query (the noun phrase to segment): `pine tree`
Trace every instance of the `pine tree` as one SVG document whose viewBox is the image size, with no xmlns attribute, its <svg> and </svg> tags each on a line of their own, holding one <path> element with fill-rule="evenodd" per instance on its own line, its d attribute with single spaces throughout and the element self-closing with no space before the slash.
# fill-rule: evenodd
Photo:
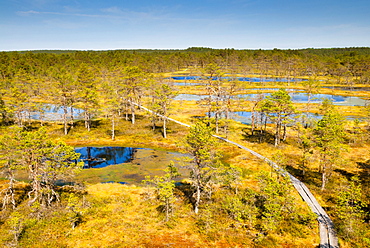
<svg viewBox="0 0 370 248">
<path fill-rule="evenodd" d="M 3 151 L 7 151 L 7 155 L 2 156 L 2 161 L 5 161 L 5 165 L 8 166 L 8 170 L 15 170 L 26 169 L 30 180 L 31 190 L 28 194 L 31 204 L 37 201 L 43 205 L 48 206 L 55 200 L 59 200 L 59 196 L 55 189 L 55 185 L 58 180 L 64 180 L 74 175 L 82 166 L 83 162 L 76 162 L 80 155 L 76 153 L 73 148 L 61 142 L 57 143 L 50 141 L 43 127 L 37 131 L 29 132 L 18 129 L 10 136 L 5 137 L 9 142 L 5 143 L 1 142 Z"/>
<path fill-rule="evenodd" d="M 217 144 L 215 139 L 212 135 L 211 128 L 202 122 L 198 122 L 193 126 L 191 128 L 189 134 L 185 137 L 187 151 L 193 156 L 193 161 L 189 167 L 191 172 L 190 177 L 192 184 L 195 189 L 194 198 L 194 209 L 195 213 L 198 213 L 202 195 L 207 194 L 209 197 L 212 193 L 212 187 L 215 181 L 217 171 L 221 164 L 219 160 L 219 156 L 215 149 L 216 144 Z"/>
<path fill-rule="evenodd" d="M 176 199 L 174 195 L 175 182 L 172 180 L 174 179 L 180 175 L 177 168 L 174 165 L 173 161 L 171 161 L 167 166 L 167 168 L 163 171 L 165 171 L 165 175 L 161 177 L 157 176 L 150 180 L 150 176 L 144 181 L 155 185 L 157 197 L 159 200 L 163 205 L 163 209 L 165 213 L 165 222 L 169 221 L 169 219 L 173 210 L 173 205 Z"/>
<path fill-rule="evenodd" d="M 140 106 L 141 99 L 143 95 L 143 89 L 146 83 L 145 79 L 146 75 L 143 70 L 136 66 L 129 66 L 131 67 L 126 67 L 123 71 L 123 79 L 125 92 L 123 96 L 128 103 L 130 107 L 131 115 L 131 120 L 132 124 L 135 124 L 135 104 L 139 104 Z"/>
<path fill-rule="evenodd" d="M 343 145 L 343 141 L 345 136 L 344 125 L 344 118 L 335 110 L 334 106 L 329 103 L 325 103 L 325 113 L 321 120 L 317 124 L 316 128 L 314 130 L 315 144 L 319 151 L 320 157 L 320 170 L 322 174 L 322 184 L 321 189 L 324 190 L 327 182 L 331 175 L 333 170 L 333 167 L 341 161 L 339 158 L 342 151 L 347 147 Z"/>
<path fill-rule="evenodd" d="M 275 125 L 275 143 L 274 141 L 275 146 L 278 146 L 281 140 L 286 140 L 286 131 L 287 125 L 290 121 L 289 117 L 296 112 L 292 102 L 290 96 L 285 89 L 279 89 L 278 91 L 273 93 L 265 99 L 261 101 L 259 107 L 259 111 L 266 113 L 268 117 Z M 281 133 L 283 129 L 283 134 Z"/>
<path fill-rule="evenodd" d="M 81 64 L 77 72 L 77 81 L 76 81 L 78 88 L 78 103 L 79 101 L 78 107 L 81 107 L 84 111 L 85 126 L 88 131 L 90 131 L 91 125 L 91 120 L 93 112 L 95 111 L 98 105 L 97 84 L 98 72 L 92 68 L 89 67 L 85 64 Z"/>
<path fill-rule="evenodd" d="M 173 98 L 178 94 L 172 90 L 170 86 L 166 84 L 162 84 L 155 92 L 156 98 L 157 111 L 156 112 L 162 116 L 163 124 L 163 137 L 167 139 L 167 119 L 169 116 L 169 112 Z"/>
<path fill-rule="evenodd" d="M 341 188 L 339 193 L 336 198 L 337 205 L 336 206 L 336 213 L 338 217 L 341 221 L 342 230 L 349 240 L 357 239 L 359 233 L 363 232 L 360 227 L 364 222 L 365 213 L 364 213 L 363 209 L 366 205 L 363 201 L 363 197 L 362 193 L 361 184 L 357 177 L 353 177 L 348 184 Z"/>
</svg>

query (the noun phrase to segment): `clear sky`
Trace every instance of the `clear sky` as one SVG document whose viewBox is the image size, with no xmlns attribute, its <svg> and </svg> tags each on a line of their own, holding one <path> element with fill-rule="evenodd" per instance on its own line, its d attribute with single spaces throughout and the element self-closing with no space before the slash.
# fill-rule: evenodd
<svg viewBox="0 0 370 248">
<path fill-rule="evenodd" d="M 239 49 L 270 49 L 275 48 L 286 49 L 330 47 L 370 47 L 370 0 L 213 0 L 67 0 L 0 0 L 0 51 L 50 49 L 104 50 L 115 49 L 184 49 L 190 47 L 232 48 Z"/>
</svg>

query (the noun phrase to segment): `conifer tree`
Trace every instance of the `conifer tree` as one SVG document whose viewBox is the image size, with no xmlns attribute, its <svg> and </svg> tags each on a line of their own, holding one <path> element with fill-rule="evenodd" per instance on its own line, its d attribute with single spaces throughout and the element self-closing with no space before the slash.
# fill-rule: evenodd
<svg viewBox="0 0 370 248">
<path fill-rule="evenodd" d="M 302 86 L 303 86 L 305 90 L 305 94 L 306 94 L 308 98 L 307 100 L 305 112 L 305 119 L 302 124 L 306 127 L 310 124 L 309 116 L 309 112 L 311 107 L 311 103 L 312 97 L 314 94 L 318 93 L 320 88 L 320 84 L 317 80 L 310 78 L 309 80 L 305 81 L 302 82 Z"/>
<path fill-rule="evenodd" d="M 339 160 L 342 151 L 347 147 L 343 145 L 343 141 L 345 136 L 344 125 L 344 119 L 334 107 L 331 103 L 325 102 L 325 113 L 321 120 L 317 124 L 316 128 L 314 130 L 315 144 L 319 151 L 320 157 L 320 171 L 322 174 L 322 184 L 321 189 L 324 190 L 327 182 L 331 175 L 335 165 L 341 162 L 340 158 Z"/>
<path fill-rule="evenodd" d="M 177 168 L 175 166 L 173 162 L 172 160 L 167 166 L 167 168 L 163 171 L 165 171 L 165 175 L 161 176 L 156 176 L 152 179 L 150 179 L 150 176 L 144 181 L 150 183 L 155 184 L 157 197 L 163 205 L 163 209 L 165 213 L 165 222 L 169 221 L 169 219 L 173 210 L 173 205 L 175 201 L 174 190 L 175 186 L 175 182 L 172 180 L 174 179 L 180 175 Z"/>
<path fill-rule="evenodd" d="M 145 76 L 146 76 L 143 70 L 136 66 L 130 66 L 125 68 L 124 67 L 123 74 L 124 83 L 125 91 L 126 91 L 123 97 L 125 97 L 130 107 L 131 115 L 131 120 L 132 124 L 135 124 L 135 104 L 140 104 L 141 99 L 143 95 L 143 89 L 145 85 Z"/>
<path fill-rule="evenodd" d="M 31 190 L 28 194 L 31 204 L 37 201 L 43 205 L 48 206 L 55 200 L 59 200 L 59 195 L 54 189 L 56 181 L 66 179 L 74 175 L 82 166 L 82 162 L 76 162 L 80 155 L 74 151 L 73 147 L 68 146 L 63 142 L 55 143 L 50 141 L 43 127 L 40 130 L 32 132 L 23 131 L 22 129 L 16 129 L 14 133 L 10 136 L 6 136 L 7 142 L 2 142 L 2 160 L 9 171 L 19 170 L 23 169 L 27 171 L 30 180 Z M 5 151 L 9 152 L 6 154 L 3 153 Z"/>
<path fill-rule="evenodd" d="M 193 156 L 193 160 L 190 166 L 190 179 L 195 190 L 194 197 L 194 209 L 195 213 L 198 213 L 201 200 L 202 196 L 206 194 L 211 195 L 212 191 L 212 187 L 215 182 L 216 176 L 217 171 L 220 166 L 219 156 L 215 149 L 216 144 L 217 144 L 215 139 L 212 135 L 211 128 L 202 122 L 197 122 L 190 130 L 189 134 L 185 137 L 187 151 Z"/>
<path fill-rule="evenodd" d="M 98 76 L 98 72 L 92 68 L 89 67 L 85 64 L 81 64 L 77 72 L 77 76 L 78 94 L 79 105 L 84 111 L 85 126 L 88 131 L 90 131 L 91 125 L 91 120 L 93 112 L 96 110 L 98 103 L 97 88 Z"/>
<path fill-rule="evenodd" d="M 281 140 L 281 139 L 286 140 L 286 132 L 287 124 L 290 122 L 289 117 L 295 113 L 295 109 L 291 100 L 290 96 L 285 89 L 281 89 L 273 93 L 265 99 L 260 102 L 259 110 L 266 113 L 269 118 L 275 125 L 275 146 L 278 146 Z M 283 134 L 281 133 L 283 129 Z"/>
<path fill-rule="evenodd" d="M 156 100 L 157 110 L 156 112 L 162 116 L 163 124 L 163 137 L 167 139 L 167 119 L 169 116 L 169 112 L 173 98 L 178 94 L 172 90 L 170 86 L 166 84 L 162 84 L 155 92 L 156 96 Z"/>
<path fill-rule="evenodd" d="M 353 177 L 348 184 L 343 187 L 339 193 L 336 198 L 337 203 L 336 208 L 336 213 L 342 223 L 342 228 L 348 239 L 353 239 L 356 232 L 362 232 L 358 229 L 364 221 L 365 214 L 363 208 L 366 206 L 363 201 L 363 197 L 362 193 L 361 184 L 357 177 Z"/>
<path fill-rule="evenodd" d="M 68 108 L 72 109 L 72 108 L 76 102 L 76 94 L 77 90 L 75 81 L 71 73 L 64 68 L 58 67 L 54 67 L 56 68 L 51 68 L 50 74 L 50 78 L 52 82 L 52 88 L 49 89 L 49 93 L 52 99 L 57 106 L 62 108 L 63 112 L 62 117 L 64 133 L 66 136 L 68 133 L 68 120 L 73 120 L 73 115 L 72 111 L 68 112 Z"/>
</svg>

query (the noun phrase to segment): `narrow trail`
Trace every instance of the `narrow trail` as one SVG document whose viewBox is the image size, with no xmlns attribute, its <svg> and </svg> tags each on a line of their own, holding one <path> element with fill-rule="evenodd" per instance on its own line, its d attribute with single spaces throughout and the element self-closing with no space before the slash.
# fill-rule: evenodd
<svg viewBox="0 0 370 248">
<path fill-rule="evenodd" d="M 277 165 L 276 163 L 256 152 L 246 147 L 222 137 L 213 134 L 214 137 L 229 143 L 249 152 L 253 155 L 263 160 L 269 164 L 273 169 L 284 176 L 288 176 L 290 178 L 291 182 L 302 198 L 308 205 L 311 209 L 317 216 L 319 226 L 320 244 L 320 248 L 339 248 L 338 238 L 337 237 L 333 222 L 304 183 L 303 183 L 296 178 L 285 170 Z M 155 113 L 151 110 L 135 103 L 133 104 L 142 109 L 151 113 L 153 113 L 162 118 L 166 118 L 166 119 L 187 127 L 190 127 L 190 125 L 162 115 Z"/>
</svg>

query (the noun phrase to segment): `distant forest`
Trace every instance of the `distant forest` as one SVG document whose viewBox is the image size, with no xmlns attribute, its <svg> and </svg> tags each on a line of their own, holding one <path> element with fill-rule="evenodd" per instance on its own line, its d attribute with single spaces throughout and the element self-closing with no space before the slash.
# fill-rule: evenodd
<svg viewBox="0 0 370 248">
<path fill-rule="evenodd" d="M 370 83 L 370 48 L 336 48 L 314 49 L 284 50 L 277 49 L 269 50 L 247 50 L 225 49 L 215 49 L 199 47 L 194 47 L 183 50 L 126 50 L 92 51 L 45 50 L 13 52 L 0 52 L 0 79 L 5 81 L 13 79 L 21 74 L 36 77 L 46 77 L 51 68 L 61 66 L 71 73 L 82 64 L 90 66 L 100 72 L 116 70 L 117 68 L 129 66 L 137 66 L 147 73 L 167 73 L 177 71 L 184 68 L 195 68 L 194 73 L 198 73 L 212 62 L 222 68 L 225 73 L 247 75 L 256 75 L 260 77 L 271 75 L 288 78 L 303 77 L 313 77 L 324 76 L 333 83 L 340 83 L 351 84 L 355 83 L 366 84 Z"/>
</svg>

